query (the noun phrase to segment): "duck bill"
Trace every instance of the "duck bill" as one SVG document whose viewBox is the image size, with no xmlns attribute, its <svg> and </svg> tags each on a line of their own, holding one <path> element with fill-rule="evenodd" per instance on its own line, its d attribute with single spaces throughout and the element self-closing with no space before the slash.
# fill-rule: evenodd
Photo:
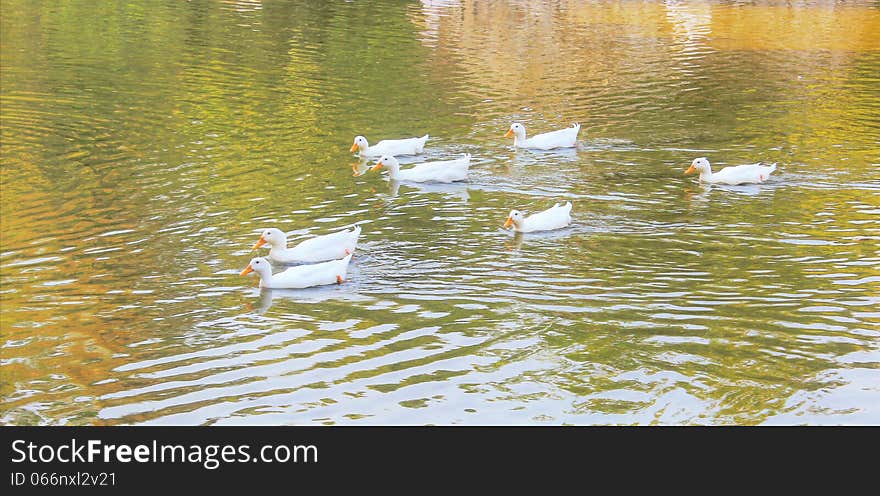
<svg viewBox="0 0 880 496">
<path fill-rule="evenodd" d="M 687 175 L 695 173 L 696 171 L 695 167 L 692 164 L 685 172 L 684 174 Z"/>
<path fill-rule="evenodd" d="M 240 272 L 240 276 L 244 276 L 254 271 L 254 270 L 250 264 L 247 267 Z"/>
<path fill-rule="evenodd" d="M 357 144 L 355 143 L 351 145 L 350 152 L 354 152 L 358 151 L 359 148 Z"/>
<path fill-rule="evenodd" d="M 505 138 L 509 138 L 509 137 L 513 136 L 513 130 L 511 129 L 510 128 L 504 136 Z"/>
<path fill-rule="evenodd" d="M 505 229 L 510 227 L 513 223 L 513 219 L 510 217 L 508 217 L 503 226 Z"/>
<path fill-rule="evenodd" d="M 252 251 L 256 250 L 265 244 L 266 244 L 265 238 L 261 236 L 259 240 L 255 244 L 252 248 Z"/>
<path fill-rule="evenodd" d="M 382 168 L 382 166 L 381 162 L 377 162 L 376 164 L 372 166 L 369 170 L 372 171 L 376 171 Z"/>
</svg>

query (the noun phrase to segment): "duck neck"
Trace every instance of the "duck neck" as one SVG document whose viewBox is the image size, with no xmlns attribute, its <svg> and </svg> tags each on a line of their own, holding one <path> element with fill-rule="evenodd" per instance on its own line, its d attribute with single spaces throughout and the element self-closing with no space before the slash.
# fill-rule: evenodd
<svg viewBox="0 0 880 496">
<path fill-rule="evenodd" d="M 282 250 L 287 248 L 287 241 L 286 236 L 283 236 L 279 239 L 273 239 L 273 242 L 269 243 L 271 248 L 270 251 L 275 250 Z"/>
<path fill-rule="evenodd" d="M 396 180 L 399 176 L 400 168 L 398 164 L 390 164 L 385 167 L 388 169 L 390 178 Z"/>
<path fill-rule="evenodd" d="M 707 165 L 704 169 L 701 169 L 699 178 L 701 182 L 702 181 L 708 182 L 711 181 L 712 175 L 711 166 Z"/>
<path fill-rule="evenodd" d="M 520 146 L 525 144 L 526 140 L 526 133 L 523 129 L 523 131 L 514 133 L 514 145 L 516 146 Z"/>
<path fill-rule="evenodd" d="M 273 276 L 271 268 L 263 266 L 265 267 L 255 270 L 260 278 L 261 286 L 266 286 L 270 285 Z"/>
</svg>

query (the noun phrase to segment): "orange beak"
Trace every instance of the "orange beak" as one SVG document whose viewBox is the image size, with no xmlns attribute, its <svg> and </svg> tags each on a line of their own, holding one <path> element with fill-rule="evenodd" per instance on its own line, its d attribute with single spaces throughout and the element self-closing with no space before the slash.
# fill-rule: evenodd
<svg viewBox="0 0 880 496">
<path fill-rule="evenodd" d="M 373 166 L 368 170 L 373 171 L 374 171 L 378 170 L 382 168 L 382 164 L 381 161 L 379 161 Z"/>
<path fill-rule="evenodd" d="M 350 149 L 350 152 L 354 152 L 358 150 L 359 147 L 358 147 L 357 143 L 353 143 Z"/>
<path fill-rule="evenodd" d="M 513 134 L 513 130 L 511 129 L 510 128 L 504 136 L 506 138 L 508 138 L 512 136 Z"/>
<path fill-rule="evenodd" d="M 240 276 L 244 276 L 254 271 L 251 265 L 249 264 L 246 268 L 241 271 Z"/>
<path fill-rule="evenodd" d="M 696 172 L 696 170 L 694 166 L 692 164 L 685 172 L 684 174 L 686 175 L 691 174 Z"/>
<path fill-rule="evenodd" d="M 255 244 L 252 248 L 252 252 L 254 250 L 256 250 L 265 244 L 267 243 L 262 235 L 259 240 Z"/>
<path fill-rule="evenodd" d="M 513 219 L 510 217 L 509 216 L 503 226 L 503 228 L 507 228 L 511 226 L 513 223 Z"/>
</svg>

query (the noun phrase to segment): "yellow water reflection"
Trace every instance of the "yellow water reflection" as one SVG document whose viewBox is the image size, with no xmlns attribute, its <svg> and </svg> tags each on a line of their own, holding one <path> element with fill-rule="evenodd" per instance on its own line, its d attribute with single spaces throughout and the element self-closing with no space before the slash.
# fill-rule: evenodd
<svg viewBox="0 0 880 496">
<path fill-rule="evenodd" d="M 880 262 L 877 187 L 880 86 L 880 12 L 875 3 L 589 2 L 381 2 L 371 7 L 320 2 L 95 3 L 82 0 L 55 4 L 11 0 L 2 3 L 0 305 L 2 422 L 32 424 L 207 423 L 863 423 L 876 421 Z M 276 225 L 298 238 L 328 231 L 362 221 L 364 232 L 348 284 L 314 292 L 260 293 L 252 280 L 238 277 L 258 228 Z M 356 133 L 376 139 L 430 133 L 427 160 L 473 153 L 472 177 L 466 185 L 411 185 L 368 172 L 347 150 Z M 687 162 L 704 154 L 719 166 L 762 160 L 780 162 L 779 178 L 759 187 L 703 187 L 681 175 Z M 550 235 L 514 236 L 499 227 L 510 208 L 537 211 L 563 199 L 573 201 L 576 221 L 570 230 Z M 501 136 L 514 118 L 538 132 L 581 121 L 580 149 L 543 153 L 514 151 Z"/>
</svg>

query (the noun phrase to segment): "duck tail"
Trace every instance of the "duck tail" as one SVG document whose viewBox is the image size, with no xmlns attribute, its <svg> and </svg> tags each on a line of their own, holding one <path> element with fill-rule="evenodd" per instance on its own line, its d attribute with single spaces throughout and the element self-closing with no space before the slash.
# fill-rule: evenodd
<svg viewBox="0 0 880 496">
<path fill-rule="evenodd" d="M 361 233 L 361 225 L 356 225 L 352 232 L 353 239 L 351 243 L 350 250 L 351 250 L 350 255 L 353 254 L 357 246 L 359 237 Z"/>
<path fill-rule="evenodd" d="M 427 134 L 418 139 L 420 140 L 418 147 L 417 145 L 416 153 L 422 153 L 424 150 L 425 145 L 428 139 L 429 139 L 429 135 Z"/>
<path fill-rule="evenodd" d="M 774 162 L 768 166 L 769 168 L 769 173 L 775 172 L 777 169 L 777 163 Z"/>
<path fill-rule="evenodd" d="M 339 265 L 337 267 L 338 272 L 336 276 L 338 285 L 343 283 L 347 278 L 347 274 L 349 263 L 353 255 L 353 252 L 348 254 L 345 258 L 338 260 Z"/>
</svg>

